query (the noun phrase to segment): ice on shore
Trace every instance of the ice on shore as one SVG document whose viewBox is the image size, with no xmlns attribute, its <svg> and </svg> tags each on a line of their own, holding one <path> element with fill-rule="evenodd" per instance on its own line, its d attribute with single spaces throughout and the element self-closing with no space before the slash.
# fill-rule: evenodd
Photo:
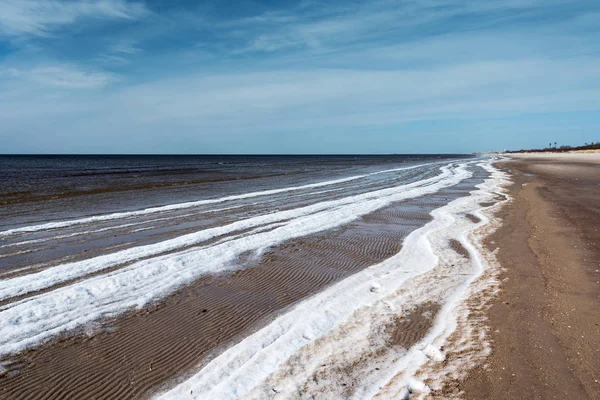
<svg viewBox="0 0 600 400">
<path fill-rule="evenodd" d="M 448 363 L 444 344 L 456 328 L 460 305 L 468 297 L 469 287 L 488 266 L 473 241 L 473 231 L 489 222 L 480 204 L 494 199 L 501 186 L 503 177 L 489 162 L 470 161 L 443 165 L 436 176 L 408 184 L 253 217 L 146 246 L 142 246 L 74 263 L 67 263 L 39 272 L 0 281 L 0 299 L 9 299 L 129 262 L 128 266 L 0 306 L 0 357 L 40 344 L 69 330 L 94 325 L 95 320 L 147 305 L 203 275 L 228 270 L 240 254 L 256 252 L 284 241 L 337 227 L 398 201 L 417 197 L 456 185 L 471 175 L 475 163 L 490 172 L 490 177 L 468 196 L 460 198 L 432 212 L 433 220 L 407 237 L 400 253 L 347 278 L 297 304 L 269 324 L 223 352 L 202 369 L 175 387 L 156 396 L 162 399 L 197 398 L 231 399 L 264 397 L 265 393 L 282 398 L 296 398 L 299 392 L 316 393 L 328 398 L 342 390 L 352 390 L 354 398 L 412 398 L 415 393 L 426 393 L 436 387 L 422 370 L 425 365 Z M 384 336 L 394 318 L 427 302 L 440 304 L 425 335 L 416 343 L 404 346 L 389 345 Z M 64 223 L 84 224 L 96 218 L 122 218 L 128 212 L 22 228 L 4 234 L 9 235 L 33 229 L 50 229 Z M 455 239 L 469 253 L 469 257 L 457 257 L 448 240 Z M 249 194 L 253 196 L 297 190 L 285 188 Z M 297 187 L 317 187 L 338 184 L 344 179 Z M 480 221 L 476 223 L 458 215 L 475 214 Z M 208 245 L 202 243 L 218 236 L 224 237 Z M 193 207 L 188 202 L 173 207 Z M 155 213 L 156 208 L 138 211 Z M 222 202 L 224 198 L 205 201 Z M 319 379 L 328 384 L 318 386 Z"/>
<path fill-rule="evenodd" d="M 257 228 L 255 232 L 232 236 L 214 244 L 185 250 L 139 261 L 120 269 L 79 281 L 69 285 L 4 305 L 0 307 L 0 355 L 10 354 L 41 343 L 57 335 L 82 326 L 96 319 L 113 316 L 133 308 L 140 308 L 159 298 L 166 296 L 181 286 L 194 280 L 203 275 L 228 270 L 239 255 L 291 239 L 334 228 L 400 200 L 416 197 L 455 185 L 472 174 L 466 168 L 467 162 L 456 165 L 441 166 L 439 175 L 408 184 L 347 197 L 337 200 L 320 202 L 313 205 L 251 218 L 220 227 L 194 233 L 153 245 L 143 246 L 75 263 L 60 265 L 40 272 L 0 281 L 0 298 L 7 298 L 44 288 L 136 258 L 147 257 L 166 250 L 196 244 L 198 240 L 213 237 L 217 232 L 221 234 L 251 227 Z M 262 231 L 266 225 L 286 223 L 271 230 Z"/>
<path fill-rule="evenodd" d="M 375 175 L 392 172 L 404 171 L 421 167 L 425 165 L 439 164 L 440 162 L 420 164 L 414 166 L 383 170 L 367 174 L 363 174 L 339 179 L 277 189 L 273 189 L 223 197 L 214 199 L 210 199 L 152 207 L 136 211 L 122 212 L 87 217 L 63 221 L 51 222 L 42 224 L 25 226 L 4 231 L 0 231 L 0 237 L 24 233 L 67 227 L 75 225 L 79 225 L 93 222 L 123 219 L 130 217 L 176 210 L 190 208 L 205 205 L 216 204 L 231 201 L 271 195 L 276 194 L 335 185 L 364 178 Z"/>
<path fill-rule="evenodd" d="M 421 369 L 430 363 L 440 364 L 447 358 L 440 349 L 456 328 L 461 305 L 468 297 L 470 286 L 488 267 L 484 258 L 469 238 L 475 230 L 488 224 L 489 220 L 481 211 L 481 204 L 494 198 L 504 182 L 504 176 L 488 163 L 482 165 L 492 175 L 472 193 L 432 212 L 434 220 L 409 235 L 400 253 L 393 257 L 347 278 L 297 305 L 265 327 L 225 351 L 180 385 L 157 395 L 157 399 L 178 399 L 191 389 L 198 394 L 195 398 L 236 399 L 264 398 L 274 388 L 278 388 L 278 398 L 304 398 L 303 394 L 332 398 L 347 390 L 350 381 L 352 391 L 348 398 L 412 398 L 413 394 L 427 394 L 431 389 Z M 386 326 L 396 308 L 414 306 L 436 300 L 441 307 L 426 335 L 420 342 L 407 349 L 386 346 L 382 341 L 380 326 Z M 449 237 L 460 241 L 471 256 L 460 261 L 470 274 L 459 273 L 455 252 L 448 244 Z M 477 223 L 456 216 L 473 212 L 481 220 Z M 306 343 L 308 329 L 314 339 Z M 373 328 L 378 335 L 372 336 Z"/>
<path fill-rule="evenodd" d="M 441 362 L 445 360 L 445 356 L 444 355 L 439 349 L 429 344 L 422 346 L 421 350 L 428 358 L 436 362 Z"/>
</svg>

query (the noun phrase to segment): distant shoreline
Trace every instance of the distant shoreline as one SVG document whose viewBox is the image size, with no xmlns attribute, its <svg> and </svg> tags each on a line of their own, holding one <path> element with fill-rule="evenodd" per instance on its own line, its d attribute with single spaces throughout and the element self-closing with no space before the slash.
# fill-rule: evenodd
<svg viewBox="0 0 600 400">
<path fill-rule="evenodd" d="M 208 157 L 300 157 L 298 158 L 307 157 L 417 157 L 446 156 L 451 157 L 474 156 L 476 153 L 382 153 L 346 154 L 304 153 L 292 154 L 284 153 L 262 154 L 258 153 L 254 154 L 237 154 L 233 153 L 229 154 L 208 153 L 204 154 L 198 153 L 199 154 L 191 153 L 171 154 L 167 153 L 163 154 L 158 153 L 154 154 L 150 153 L 109 153 L 105 154 L 99 153 L 74 153 L 70 154 L 48 153 L 7 153 L 5 154 L 0 154 L 0 157 L 101 157 Z"/>
<path fill-rule="evenodd" d="M 600 152 L 600 142 L 596 142 L 594 143 L 586 144 L 582 146 L 574 146 L 564 145 L 558 148 L 556 142 L 554 147 L 550 146 L 546 148 L 540 149 L 523 149 L 516 151 L 506 151 L 503 153 L 514 154 L 526 154 L 549 153 L 553 154 L 562 153 L 596 153 Z"/>
<path fill-rule="evenodd" d="M 502 154 L 519 154 L 528 155 L 549 154 L 555 155 L 564 154 L 595 154 L 600 153 L 600 149 L 589 149 L 587 150 L 542 150 L 536 151 L 538 150 L 533 150 L 513 152 L 506 152 Z"/>
</svg>

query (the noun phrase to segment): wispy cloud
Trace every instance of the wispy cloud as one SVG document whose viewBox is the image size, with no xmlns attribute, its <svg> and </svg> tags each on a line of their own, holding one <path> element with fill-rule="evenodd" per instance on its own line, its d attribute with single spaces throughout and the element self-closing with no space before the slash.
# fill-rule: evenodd
<svg viewBox="0 0 600 400">
<path fill-rule="evenodd" d="M 101 63 L 111 65 L 125 65 L 130 64 L 130 60 L 124 57 L 112 54 L 102 54 L 98 56 L 96 60 Z"/>
<path fill-rule="evenodd" d="M 380 0 L 363 3 L 338 4 L 328 7 L 310 7 L 306 4 L 301 4 L 298 8 L 287 12 L 270 12 L 233 22 L 240 29 L 234 33 L 247 39 L 247 43 L 234 52 L 241 53 L 256 51 L 261 52 L 275 52 L 288 49 L 304 48 L 321 50 L 332 49 L 339 50 L 340 46 L 349 45 L 355 46 L 361 43 L 386 42 L 404 36 L 409 39 L 416 36 L 437 34 L 453 31 L 471 30 L 500 23 L 506 18 L 506 13 L 515 12 L 525 12 L 531 15 L 542 12 L 544 8 L 556 4 L 563 4 L 564 0 L 524 0 L 485 2 L 465 0 L 439 0 L 421 1 L 417 0 L 401 1 Z M 447 23 L 459 18 L 464 20 L 459 25 Z"/>
<path fill-rule="evenodd" d="M 550 112 L 560 110 L 588 110 L 599 109 L 593 99 L 600 97 L 600 84 L 590 86 L 588 82 L 600 82 L 600 61 L 582 58 L 568 61 L 536 59 L 489 62 L 471 62 L 460 65 L 426 69 L 407 69 L 399 71 L 317 69 L 298 71 L 276 71 L 253 73 L 214 74 L 206 77 L 195 74 L 128 87 L 88 100 L 89 124 L 97 119 L 98 127 L 107 112 L 113 117 L 113 124 L 136 125 L 143 131 L 142 126 L 165 123 L 189 123 L 199 129 L 218 134 L 229 131 L 268 131 L 284 129 L 289 132 L 315 127 L 381 126 L 419 120 L 438 120 L 446 118 L 504 117 L 534 112 Z M 70 84 L 84 86 L 107 81 L 101 76 L 84 75 L 80 80 L 73 79 Z M 38 69 L 27 73 L 27 78 L 53 82 L 51 71 Z M 29 110 L 33 118 L 38 109 L 34 107 Z"/>
<path fill-rule="evenodd" d="M 600 96 L 600 83 L 589 87 L 589 82 L 600 82 L 600 61 L 582 58 L 568 61 L 535 59 L 509 61 L 471 62 L 459 65 L 425 69 L 407 69 L 400 71 L 318 69 L 299 71 L 273 71 L 262 73 L 215 75 L 207 77 L 192 75 L 159 83 L 135 87 L 119 92 L 119 101 L 130 102 L 133 106 L 124 109 L 141 109 L 138 119 L 147 121 L 193 118 L 200 122 L 242 127 L 252 121 L 271 125 L 278 129 L 276 120 L 294 126 L 327 121 L 335 125 L 348 123 L 374 126 L 384 123 L 400 123 L 407 120 L 473 117 L 480 113 L 497 117 L 510 114 L 541 111 L 559 105 L 565 108 L 581 107 L 593 95 Z M 377 114 L 387 114 L 386 119 L 370 117 Z M 587 104 L 592 108 L 599 108 L 593 104 Z"/>
<path fill-rule="evenodd" d="M 160 2 L 161 11 L 148 11 L 139 3 L 114 0 L 97 3 L 84 1 L 24 0 L 24 4 L 84 5 L 93 11 L 79 11 L 63 23 L 50 19 L 30 24 L 13 35 L 46 35 L 85 18 L 132 19 L 148 13 L 154 16 L 135 24 L 119 24 L 124 29 L 90 29 L 82 38 L 71 36 L 70 48 L 62 43 L 47 51 L 14 53 L 0 65 L 0 90 L 0 124 L 5 132 L 28 132 L 32 136 L 52 125 L 82 149 L 128 151 L 177 151 L 178 142 L 199 146 L 193 151 L 296 151 L 292 144 L 306 146 L 297 151 L 310 151 L 310 143 L 303 145 L 303 134 L 309 136 L 316 151 L 337 152 L 337 147 L 315 147 L 321 141 L 337 146 L 349 135 L 371 129 L 385 131 L 389 136 L 376 147 L 375 141 L 362 140 L 342 151 L 378 151 L 389 151 L 391 142 L 414 136 L 413 126 L 426 125 L 441 138 L 450 126 L 484 143 L 486 129 L 498 136 L 500 124 L 488 125 L 490 119 L 505 121 L 505 135 L 524 142 L 528 132 L 559 131 L 555 125 L 549 128 L 548 119 L 552 113 L 600 113 L 600 27 L 597 23 L 600 7 L 594 0 L 581 0 L 576 6 L 565 0 L 503 0 L 488 2 L 469 0 L 383 0 L 322 3 L 307 1 L 262 12 L 253 9 L 235 15 L 217 5 L 198 8 L 198 4 Z M 454 142 L 424 143 L 421 151 L 474 151 L 480 148 L 457 149 Z M 571 115 L 584 132 L 592 132 L 600 120 L 581 121 Z M 123 12 L 98 11 L 97 4 L 127 7 Z M 27 40 L 36 45 L 49 46 L 57 41 Z M 526 130 L 514 120 L 529 118 Z M 123 131 L 132 136 L 124 149 Z M 3 20 L 0 16 L 0 30 L 7 30 Z"/>
<path fill-rule="evenodd" d="M 55 64 L 51 65 L 40 66 L 29 69 L 23 69 L 11 68 L 0 70 L 0 75 L 6 75 L 45 86 L 70 89 L 82 89 L 97 88 L 105 86 L 119 78 L 114 74 L 95 70 L 89 71 L 85 71 L 74 65 L 66 64 Z"/>
<path fill-rule="evenodd" d="M 135 42 L 131 40 L 122 40 L 109 47 L 111 51 L 115 53 L 134 54 L 142 52 L 142 49 L 139 47 L 137 47 Z"/>
<path fill-rule="evenodd" d="M 123 39 L 109 46 L 106 52 L 96 57 L 96 60 L 101 63 L 113 66 L 122 66 L 130 64 L 133 57 L 143 52 L 141 48 L 137 46 L 136 41 L 128 39 Z"/>
<path fill-rule="evenodd" d="M 59 0 L 1 0 L 0 5 L 0 33 L 11 36 L 27 35 L 46 36 L 56 29 L 86 19 L 136 19 L 148 13 L 144 4 L 137 2 L 129 2 L 125 0 L 77 0 L 73 1 Z"/>
</svg>

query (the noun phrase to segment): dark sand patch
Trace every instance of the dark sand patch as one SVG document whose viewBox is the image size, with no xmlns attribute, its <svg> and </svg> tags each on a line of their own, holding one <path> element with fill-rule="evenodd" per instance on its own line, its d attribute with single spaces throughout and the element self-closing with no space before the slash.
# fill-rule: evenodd
<svg viewBox="0 0 600 400">
<path fill-rule="evenodd" d="M 38 349 L 25 352 L 15 359 L 17 373 L 0 377 L 0 399 L 80 398 L 110 399 L 115 398 L 146 398 L 164 384 L 183 375 L 192 373 L 224 349 L 267 323 L 287 307 L 341 279 L 398 253 L 407 234 L 431 220 L 429 212 L 460 196 L 466 195 L 483 177 L 477 174 L 457 187 L 388 207 L 340 228 L 292 241 L 272 248 L 257 260 L 248 255 L 240 270 L 200 279 L 152 307 L 123 315 L 88 328 L 93 335 L 69 336 Z M 411 343 L 410 335 L 398 333 L 398 343 Z"/>
<path fill-rule="evenodd" d="M 457 253 L 467 259 L 469 259 L 470 255 L 468 251 L 458 240 L 454 239 L 450 239 L 449 242 L 450 247 Z"/>
<path fill-rule="evenodd" d="M 218 354 L 223 347 L 264 325 L 279 312 L 302 298 L 362 269 L 396 254 L 407 234 L 429 220 L 429 209 L 415 202 L 408 212 L 404 210 L 405 205 L 389 207 L 368 218 L 338 229 L 303 238 L 272 248 L 259 259 L 248 257 L 242 270 L 201 279 L 151 308 L 127 314 L 106 322 L 113 332 L 104 332 L 102 328 L 92 337 L 68 337 L 40 349 L 26 352 L 19 357 L 14 368 L 18 373 L 0 378 L 0 398 L 15 399 L 31 399 L 69 395 L 78 398 L 142 398 L 148 396 L 156 386 L 175 377 L 178 373 L 195 370 L 199 364 L 211 358 L 211 354 Z"/>
<path fill-rule="evenodd" d="M 355 398 L 357 390 L 361 387 L 366 375 L 375 370 L 379 370 L 381 365 L 378 361 L 386 359 L 390 354 L 399 348 L 408 349 L 424 338 L 432 326 L 440 305 L 435 303 L 428 302 L 418 305 L 407 314 L 394 316 L 390 321 L 383 326 L 376 324 L 372 326 L 369 340 L 373 342 L 373 347 L 367 352 L 352 355 L 341 362 L 331 365 L 326 363 L 319 366 L 304 386 L 295 393 L 296 398 L 305 398 L 307 393 L 326 385 L 328 393 L 334 393 L 342 398 Z M 385 342 L 380 341 L 383 337 Z"/>
<path fill-rule="evenodd" d="M 481 220 L 479 217 L 478 217 L 474 215 L 469 213 L 464 216 L 469 219 L 472 222 L 476 224 L 482 221 Z"/>
<path fill-rule="evenodd" d="M 440 309 L 440 304 L 428 302 L 417 307 L 407 315 L 399 316 L 394 317 L 392 322 L 388 329 L 389 334 L 388 344 L 392 346 L 399 346 L 408 349 L 425 337 L 432 325 L 435 317 Z"/>
</svg>

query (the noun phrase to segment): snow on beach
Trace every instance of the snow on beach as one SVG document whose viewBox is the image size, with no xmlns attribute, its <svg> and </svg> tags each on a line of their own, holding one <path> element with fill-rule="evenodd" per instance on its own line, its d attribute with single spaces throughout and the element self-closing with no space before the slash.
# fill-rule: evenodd
<svg viewBox="0 0 600 400">
<path fill-rule="evenodd" d="M 202 205 L 217 204 L 235 200 L 266 196 L 276 194 L 308 189 L 324 187 L 352 181 L 379 174 L 409 170 L 421 167 L 422 165 L 383 170 L 367 174 L 357 175 L 345 178 L 291 187 L 261 191 L 237 195 L 228 196 L 215 199 L 209 199 L 148 208 L 146 209 L 134 211 L 113 213 L 105 215 L 93 216 L 71 220 L 53 222 L 35 225 L 31 225 L 2 231 L 0 231 L 0 237 L 6 236 L 10 236 L 18 234 L 66 227 L 76 225 L 85 224 L 91 222 L 117 220 L 135 216 L 159 213 L 165 211 L 169 211 L 190 208 Z M 439 162 L 428 164 L 439 164 Z"/>
<path fill-rule="evenodd" d="M 169 390 L 158 395 L 156 399 L 203 398 L 233 399 L 240 398 L 358 398 L 409 398 L 410 392 L 419 395 L 428 393 L 439 381 L 426 382 L 436 375 L 424 376 L 418 372 L 427 364 L 438 364 L 446 358 L 442 349 L 448 337 L 456 330 L 459 312 L 467 312 L 459 307 L 472 290 L 471 286 L 493 262 L 493 258 L 482 253 L 481 234 L 490 228 L 490 218 L 479 203 L 494 201 L 508 180 L 503 173 L 485 162 L 483 165 L 492 175 L 468 197 L 460 198 L 433 212 L 434 220 L 410 234 L 399 254 L 350 277 L 303 302 L 265 327 L 219 355 L 196 374 Z M 391 318 L 405 313 L 426 302 L 435 302 L 442 305 L 424 339 L 408 348 L 392 348 L 386 346 L 383 333 Z M 468 257 L 459 256 L 448 244 L 449 239 L 457 239 L 468 252 Z M 476 224 L 464 216 L 470 212 L 481 220 Z"/>
<path fill-rule="evenodd" d="M 286 224 L 267 231 L 259 230 L 229 237 L 212 245 L 197 247 L 152 258 L 147 258 L 117 270 L 78 281 L 72 284 L 0 306 L 0 330 L 4 333 L 0 339 L 0 356 L 12 354 L 44 342 L 58 335 L 104 317 L 110 317 L 134 308 L 140 308 L 171 293 L 178 288 L 204 275 L 226 270 L 240 254 L 261 249 L 290 239 L 333 228 L 342 225 L 394 202 L 435 192 L 442 188 L 456 185 L 471 174 L 465 167 L 470 163 L 461 163 L 456 165 L 442 166 L 438 175 L 412 183 L 332 201 L 321 202 L 309 207 L 274 213 L 259 218 L 239 221 L 233 225 L 216 228 L 221 234 L 257 226 L 267 227 L 271 224 Z M 0 292 L 5 299 L 51 286 L 64 281 L 110 267 L 116 263 L 147 256 L 189 245 L 214 236 L 215 232 L 201 231 L 148 247 L 143 246 L 71 264 L 65 264 L 39 272 L 0 281 Z"/>
<path fill-rule="evenodd" d="M 344 213 L 336 213 L 342 218 L 357 217 L 388 204 L 398 197 L 407 198 L 429 192 L 433 188 L 442 187 L 446 185 L 452 185 L 454 181 L 443 181 L 452 174 L 443 166 L 441 174 L 437 177 L 391 188 L 348 197 L 334 201 L 325 201 L 309 206 L 285 211 L 275 212 L 262 216 L 241 220 L 222 226 L 193 233 L 157 243 L 152 245 L 140 246 L 87 260 L 73 263 L 68 263 L 44 270 L 40 272 L 10 279 L 0 280 L 0 300 L 13 297 L 42 289 L 91 273 L 109 268 L 119 264 L 197 244 L 216 237 L 258 227 L 268 227 L 276 223 L 315 214 L 314 220 L 328 221 L 328 214 L 321 215 L 316 213 L 330 211 L 342 206 L 351 205 Z M 77 220 L 51 224 L 39 225 L 35 227 L 27 227 L 15 229 L 5 232 L 22 232 L 26 230 L 43 229 L 44 226 L 54 226 L 60 224 L 79 224 L 81 220 Z M 294 237 L 325 229 L 327 227 L 318 227 L 312 230 L 299 229 L 287 236 Z M 430 185 L 435 184 L 424 191 L 414 190 L 405 197 L 404 191 L 413 188 Z M 364 202 L 370 202 L 369 206 L 359 209 Z M 418 167 L 406 167 L 395 171 L 417 168 Z M 315 187 L 324 186 L 324 183 L 310 186 Z M 98 218 L 103 218 L 99 216 L 83 219 Z M 345 180 L 354 180 L 354 176 Z M 328 182 L 338 183 L 342 180 Z M 129 216 L 130 213 L 120 213 Z M 434 185 L 442 181 L 439 186 Z M 265 242 L 265 246 L 270 244 Z"/>
<path fill-rule="evenodd" d="M 485 160 L 436 162 L 386 170 L 304 185 L 150 208 L 137 211 L 115 213 L 13 228 L 0 233 L 0 237 L 12 239 L 1 248 L 17 249 L 53 240 L 42 235 L 57 232 L 53 239 L 68 238 L 125 228 L 140 228 L 170 218 L 169 212 L 180 209 L 193 214 L 245 208 L 236 201 L 256 198 L 267 203 L 281 200 L 268 197 L 279 194 L 301 200 L 282 210 L 266 205 L 260 213 L 247 215 L 243 211 L 233 220 L 148 244 L 136 246 L 74 261 L 64 261 L 47 268 L 27 267 L 0 279 L 0 360 L 65 334 L 81 329 L 102 319 L 147 306 L 199 278 L 239 267 L 235 261 L 244 254 L 261 254 L 265 249 L 284 242 L 346 225 L 359 218 L 404 200 L 417 198 L 456 186 L 473 175 L 474 168 L 488 170 L 489 178 L 468 196 L 459 198 L 432 212 L 433 220 L 407 237 L 400 253 L 345 279 L 297 304 L 272 322 L 228 349 L 187 380 L 157 396 L 161 398 L 298 398 L 302 392 L 328 398 L 348 398 L 395 397 L 435 390 L 440 371 L 423 374 L 430 364 L 438 365 L 447 358 L 446 341 L 464 322 L 464 300 L 472 295 L 475 283 L 494 261 L 481 250 L 480 239 L 484 231 L 494 225 L 479 203 L 498 202 L 497 193 L 501 192 L 505 177 Z M 401 345 L 389 346 L 388 340 L 394 325 L 412 318 L 422 319 L 420 330 L 414 338 L 403 339 Z M 219 204 L 219 208 L 209 209 L 211 204 Z"/>
</svg>

